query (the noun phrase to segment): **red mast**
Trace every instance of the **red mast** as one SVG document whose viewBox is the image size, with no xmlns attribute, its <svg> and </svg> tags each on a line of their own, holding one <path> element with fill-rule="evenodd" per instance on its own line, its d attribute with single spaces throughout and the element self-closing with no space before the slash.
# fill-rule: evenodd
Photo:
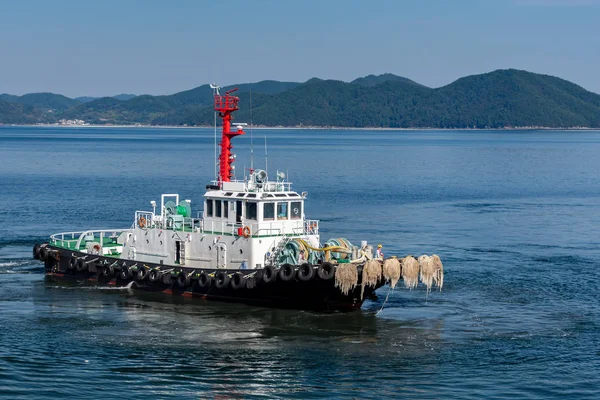
<svg viewBox="0 0 600 400">
<path fill-rule="evenodd" d="M 234 160 L 231 154 L 232 145 L 231 144 L 231 139 L 236 136 L 241 135 L 245 133 L 239 125 L 237 131 L 233 132 L 231 130 L 232 113 L 238 109 L 238 105 L 239 97 L 229 95 L 239 89 L 235 88 L 226 92 L 224 96 L 220 95 L 217 90 L 214 96 L 214 110 L 219 112 L 219 116 L 221 117 L 223 122 L 221 144 L 221 152 L 219 158 L 219 182 L 230 182 L 233 175 L 233 167 L 232 165 Z"/>
</svg>

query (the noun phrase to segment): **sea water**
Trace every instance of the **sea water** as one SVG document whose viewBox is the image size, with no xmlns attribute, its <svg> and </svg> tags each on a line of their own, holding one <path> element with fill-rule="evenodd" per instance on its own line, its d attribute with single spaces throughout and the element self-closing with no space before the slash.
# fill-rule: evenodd
<svg viewBox="0 0 600 400">
<path fill-rule="evenodd" d="M 31 259 L 31 247 L 56 232 L 109 228 L 126 228 L 132 225 L 135 210 L 151 210 L 150 200 L 160 200 L 160 193 L 177 193 L 193 202 L 194 215 L 200 209 L 205 185 L 215 176 L 213 129 L 0 127 L 0 397 L 9 398 L 321 398 L 600 398 L 600 131 L 430 131 L 256 130 L 234 140 L 237 178 L 252 166 L 264 169 L 267 138 L 269 176 L 284 171 L 299 192 L 307 191 L 306 217 L 320 220 L 322 239 L 345 237 L 357 245 L 362 240 L 383 245 L 385 255 L 439 254 L 445 266 L 444 291 L 407 290 L 401 281 L 380 312 L 389 288 L 378 289 L 378 301 L 367 301 L 360 312 L 325 314 L 216 303 L 97 286 L 83 287 L 45 281 L 42 264 Z"/>
</svg>

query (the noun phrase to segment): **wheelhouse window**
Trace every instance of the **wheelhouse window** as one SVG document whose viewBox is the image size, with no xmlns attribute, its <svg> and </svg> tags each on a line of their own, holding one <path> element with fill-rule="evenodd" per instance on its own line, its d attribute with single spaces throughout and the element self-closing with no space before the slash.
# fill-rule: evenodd
<svg viewBox="0 0 600 400">
<path fill-rule="evenodd" d="M 215 200 L 215 217 L 221 217 L 222 215 L 222 205 L 220 200 Z"/>
<path fill-rule="evenodd" d="M 277 219 L 288 219 L 288 203 L 286 202 L 278 202 L 277 205 Z"/>
<path fill-rule="evenodd" d="M 247 202 L 246 205 L 246 219 L 252 220 L 256 220 L 257 218 L 257 203 L 255 202 Z"/>
<path fill-rule="evenodd" d="M 206 200 L 206 216 L 208 217 L 212 217 L 213 215 L 213 200 Z"/>
<path fill-rule="evenodd" d="M 222 202 L 223 210 L 223 216 L 224 218 L 228 218 L 229 210 L 229 203 L 228 201 L 224 201 Z"/>
<path fill-rule="evenodd" d="M 301 219 L 302 215 L 302 202 L 296 201 L 290 203 L 291 220 L 292 219 Z"/>
<path fill-rule="evenodd" d="M 273 203 L 264 203 L 263 212 L 263 219 L 266 220 L 274 220 L 275 218 L 275 204 Z"/>
</svg>

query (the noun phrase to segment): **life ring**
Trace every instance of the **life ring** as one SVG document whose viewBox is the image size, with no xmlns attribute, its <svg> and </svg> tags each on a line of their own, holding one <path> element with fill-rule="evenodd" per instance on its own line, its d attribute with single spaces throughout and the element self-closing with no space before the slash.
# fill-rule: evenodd
<svg viewBox="0 0 600 400">
<path fill-rule="evenodd" d="M 238 272 L 236 272 L 236 273 L 232 275 L 231 280 L 230 279 L 232 289 L 237 290 L 242 288 L 245 287 L 245 280 L 242 273 Z"/>
<path fill-rule="evenodd" d="M 318 277 L 323 280 L 329 280 L 333 278 L 335 274 L 335 268 L 332 264 L 328 262 L 323 262 L 325 263 L 320 264 L 318 268 L 317 273 Z"/>
<path fill-rule="evenodd" d="M 314 275 L 314 271 L 313 267 L 309 264 L 307 263 L 303 263 L 298 269 L 297 273 L 297 277 L 302 281 L 308 281 L 312 279 Z"/>
<path fill-rule="evenodd" d="M 295 278 L 296 272 L 293 266 L 289 264 L 284 264 L 280 269 L 278 274 L 280 279 L 285 282 L 293 280 Z"/>
<path fill-rule="evenodd" d="M 138 220 L 138 226 L 141 228 L 145 228 L 147 222 L 145 217 L 141 216 Z"/>
<path fill-rule="evenodd" d="M 251 233 L 250 227 L 248 226 L 244 226 L 242 229 L 242 235 L 245 239 L 246 238 L 250 237 Z"/>
<path fill-rule="evenodd" d="M 222 289 L 227 287 L 230 281 L 229 277 L 225 272 L 221 271 L 216 274 L 215 279 L 215 285 L 218 289 Z"/>
</svg>

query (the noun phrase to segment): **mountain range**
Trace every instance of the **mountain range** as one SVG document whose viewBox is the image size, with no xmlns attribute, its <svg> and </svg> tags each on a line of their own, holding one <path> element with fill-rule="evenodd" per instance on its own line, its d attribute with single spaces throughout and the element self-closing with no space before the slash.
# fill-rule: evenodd
<svg viewBox="0 0 600 400">
<path fill-rule="evenodd" d="M 263 81 L 255 83 L 245 83 L 222 88 L 221 93 L 237 86 L 241 109 L 236 114 L 236 121 L 251 122 L 259 126 L 379 127 L 384 128 L 462 128 L 551 127 L 559 128 L 572 127 L 600 128 L 600 96 L 568 81 L 556 77 L 508 68 L 478 75 L 467 76 L 440 88 L 430 88 L 409 79 L 391 74 L 371 75 L 346 82 L 314 78 L 302 83 L 296 82 Z M 0 123 L 13 124 L 54 123 L 62 119 L 79 119 L 94 124 L 132 124 L 206 126 L 214 123 L 213 92 L 209 85 L 203 85 L 190 90 L 163 96 L 141 95 L 122 95 L 101 98 L 83 97 L 72 99 L 58 94 L 46 93 L 35 93 L 18 96 L 0 94 Z"/>
</svg>

